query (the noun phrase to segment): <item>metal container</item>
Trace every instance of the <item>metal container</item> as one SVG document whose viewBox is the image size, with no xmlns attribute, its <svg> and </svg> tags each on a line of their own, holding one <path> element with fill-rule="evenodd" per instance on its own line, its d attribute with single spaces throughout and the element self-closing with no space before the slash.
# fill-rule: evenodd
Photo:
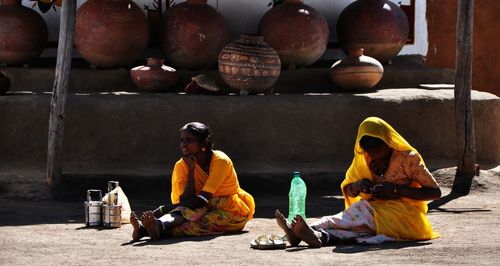
<svg viewBox="0 0 500 266">
<path fill-rule="evenodd" d="M 101 190 L 96 190 L 92 189 L 87 191 L 87 200 L 84 204 L 85 214 L 85 222 L 87 226 L 98 226 L 102 225 L 102 194 Z"/>
<path fill-rule="evenodd" d="M 103 204 L 102 207 L 102 214 L 103 220 L 102 224 L 104 227 L 108 227 L 117 228 L 121 226 L 121 205 L 109 204 Z"/>
<path fill-rule="evenodd" d="M 108 181 L 108 192 L 110 192 L 115 189 L 115 188 L 119 186 L 119 181 Z"/>
</svg>

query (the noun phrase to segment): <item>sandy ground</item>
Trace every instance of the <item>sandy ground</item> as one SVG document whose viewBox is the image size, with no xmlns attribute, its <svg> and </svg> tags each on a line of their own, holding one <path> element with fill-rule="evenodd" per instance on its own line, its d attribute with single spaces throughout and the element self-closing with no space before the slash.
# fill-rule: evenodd
<svg viewBox="0 0 500 266">
<path fill-rule="evenodd" d="M 251 240 L 261 234 L 281 233 L 272 216 L 273 210 L 278 207 L 286 212 L 287 195 L 255 195 L 258 209 L 255 219 L 249 222 L 242 233 L 215 237 L 168 239 L 152 242 L 147 240 L 130 243 L 132 227 L 128 224 L 116 229 L 92 228 L 84 227 L 82 202 L 45 199 L 33 196 L 35 185 L 25 191 L 24 197 L 15 197 L 3 191 L 0 198 L 0 265 L 107 265 L 130 264 L 192 265 L 196 264 L 217 265 L 303 265 L 307 263 L 316 265 L 381 264 L 401 265 L 405 264 L 432 265 L 500 265 L 500 167 L 487 171 L 482 171 L 480 176 L 475 179 L 469 196 L 459 197 L 449 195 L 454 169 L 443 169 L 433 172 L 443 187 L 443 198 L 430 204 L 429 218 L 435 229 L 441 233 L 441 237 L 432 241 L 391 243 L 371 246 L 355 245 L 342 245 L 317 249 L 309 249 L 303 244 L 297 248 L 265 251 L 251 249 L 249 245 Z M 320 216 L 337 212 L 342 209 L 342 199 L 335 190 L 331 195 L 319 195 L 309 194 L 307 208 L 311 221 Z M 152 200 L 132 200 L 132 207 L 138 211 L 148 209 Z"/>
</svg>

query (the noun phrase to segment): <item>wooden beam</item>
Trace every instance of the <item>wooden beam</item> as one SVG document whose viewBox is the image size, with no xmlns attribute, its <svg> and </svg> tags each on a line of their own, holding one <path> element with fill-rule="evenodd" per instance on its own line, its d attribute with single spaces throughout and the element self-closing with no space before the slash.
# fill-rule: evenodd
<svg viewBox="0 0 500 266">
<path fill-rule="evenodd" d="M 62 178 L 62 161 L 63 143 L 64 121 L 64 111 L 69 80 L 73 46 L 73 38 L 75 27 L 76 5 L 76 0 L 62 0 L 59 38 L 58 42 L 57 59 L 53 92 L 50 105 L 50 110 L 48 138 L 47 167 L 47 181 L 50 186 L 54 186 L 61 182 Z"/>
<path fill-rule="evenodd" d="M 456 64 L 455 89 L 454 93 L 455 97 L 455 111 L 457 142 L 457 170 L 453 185 L 452 192 L 460 194 L 468 194 L 476 171 L 476 152 L 473 114 L 471 96 L 472 61 L 473 57 L 473 24 L 474 0 L 458 0 L 457 25 L 457 41 Z"/>
</svg>

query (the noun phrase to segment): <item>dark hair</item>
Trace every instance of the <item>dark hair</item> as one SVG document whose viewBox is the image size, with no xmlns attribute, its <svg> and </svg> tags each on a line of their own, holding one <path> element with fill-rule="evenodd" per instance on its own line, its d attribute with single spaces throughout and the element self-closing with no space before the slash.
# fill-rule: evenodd
<svg viewBox="0 0 500 266">
<path fill-rule="evenodd" d="M 197 138 L 199 142 L 203 144 L 203 143 L 207 145 L 207 148 L 211 149 L 213 146 L 212 136 L 210 128 L 206 125 L 202 123 L 198 122 L 190 122 L 183 126 L 179 131 L 181 131 L 185 130 L 192 134 Z"/>
<path fill-rule="evenodd" d="M 359 144 L 363 150 L 368 151 L 378 148 L 384 145 L 386 145 L 384 141 L 382 139 L 365 135 L 360 139 Z"/>
</svg>

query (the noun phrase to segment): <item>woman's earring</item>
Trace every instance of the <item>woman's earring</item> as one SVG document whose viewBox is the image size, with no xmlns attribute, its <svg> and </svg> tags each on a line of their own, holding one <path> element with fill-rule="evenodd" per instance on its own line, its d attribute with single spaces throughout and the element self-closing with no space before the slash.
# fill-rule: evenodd
<svg viewBox="0 0 500 266">
<path fill-rule="evenodd" d="M 205 147 L 201 147 L 203 148 L 200 150 L 205 151 L 206 150 Z"/>
</svg>

